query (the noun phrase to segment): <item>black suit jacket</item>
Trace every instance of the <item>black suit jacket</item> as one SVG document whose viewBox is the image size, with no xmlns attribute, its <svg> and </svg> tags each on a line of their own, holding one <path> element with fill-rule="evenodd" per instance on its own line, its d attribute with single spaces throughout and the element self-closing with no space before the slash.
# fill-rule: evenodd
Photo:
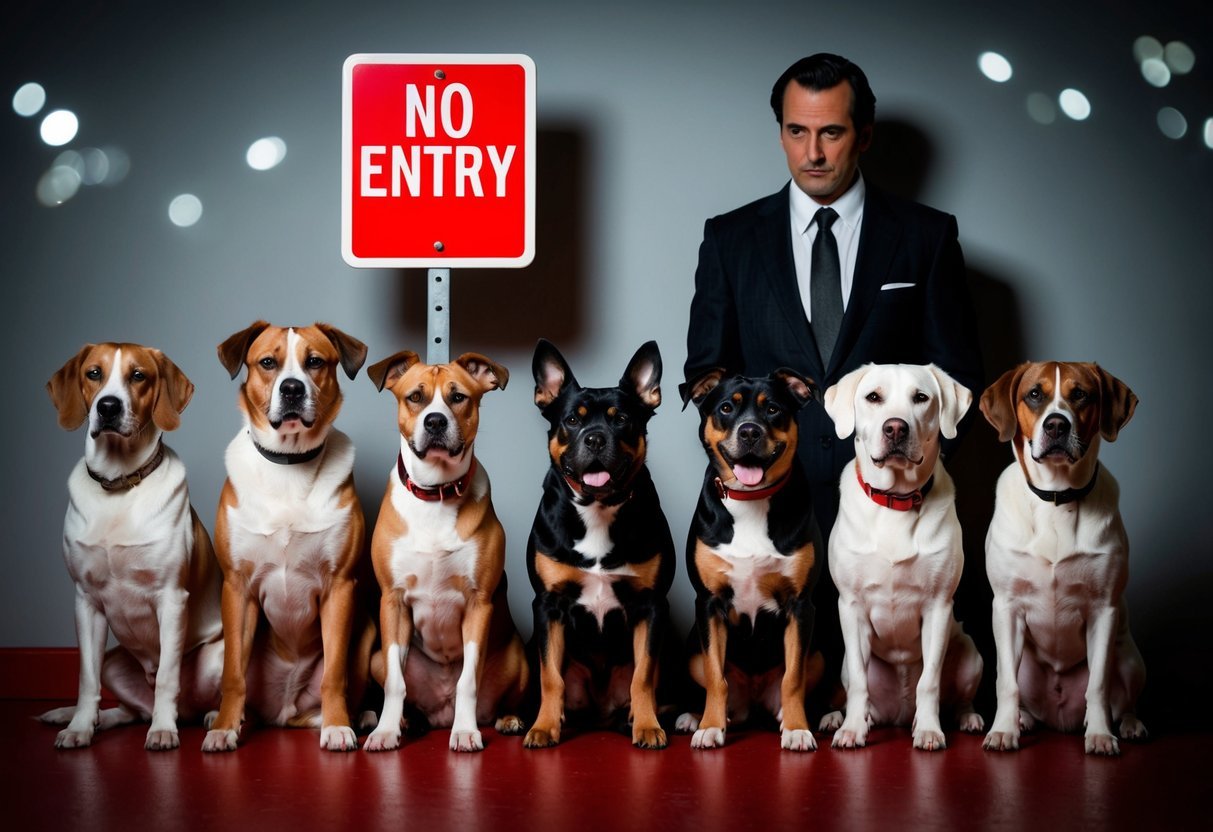
<svg viewBox="0 0 1213 832">
<path fill-rule="evenodd" d="M 685 377 L 689 381 L 702 371 L 718 366 L 748 375 L 764 375 L 784 365 L 810 376 L 823 392 L 850 371 L 866 363 L 935 363 L 978 396 L 983 388 L 983 375 L 975 320 L 954 216 L 884 193 L 867 184 L 852 290 L 829 366 L 823 367 L 800 296 L 793 261 L 788 184 L 781 191 L 706 222 L 700 251 L 688 330 Z M 853 455 L 853 441 L 836 437 L 833 423 L 821 405 L 814 401 L 801 411 L 799 458 L 810 480 L 823 534 L 828 534 L 836 508 L 838 475 Z"/>
</svg>

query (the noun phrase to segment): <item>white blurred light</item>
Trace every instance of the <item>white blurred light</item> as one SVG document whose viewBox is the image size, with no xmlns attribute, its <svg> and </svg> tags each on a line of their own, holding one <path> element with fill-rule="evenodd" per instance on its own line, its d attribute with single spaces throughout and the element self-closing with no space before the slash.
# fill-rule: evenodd
<svg viewBox="0 0 1213 832">
<path fill-rule="evenodd" d="M 1167 86 L 1171 79 L 1171 71 L 1167 64 L 1162 60 L 1157 58 L 1148 58 L 1141 63 L 1141 72 L 1146 81 L 1153 86 L 1160 88 Z"/>
<path fill-rule="evenodd" d="M 194 194 L 180 194 L 172 200 L 169 206 L 168 213 L 170 220 L 179 227 L 188 227 L 193 225 L 200 219 L 203 210 L 201 202 Z"/>
<path fill-rule="evenodd" d="M 1187 134 L 1187 121 L 1180 111 L 1171 107 L 1164 107 L 1157 113 L 1157 124 L 1162 133 L 1169 138 L 1178 140 Z"/>
<path fill-rule="evenodd" d="M 1030 117 L 1038 123 L 1047 125 L 1053 123 L 1056 119 L 1057 109 L 1051 97 L 1043 93 L 1033 92 L 1027 98 L 1027 109 Z"/>
<path fill-rule="evenodd" d="M 1165 46 L 1164 53 L 1164 59 L 1167 65 L 1173 73 L 1181 75 L 1186 74 L 1191 71 L 1195 63 L 1194 51 L 1185 43 L 1178 41 L 1172 41 Z"/>
<path fill-rule="evenodd" d="M 1204 142 L 1209 149 L 1213 150 L 1213 116 L 1205 120 L 1203 133 L 1204 135 Z"/>
<path fill-rule="evenodd" d="M 36 188 L 36 197 L 44 205 L 53 207 L 62 204 L 74 196 L 77 192 L 81 183 L 80 175 L 75 168 L 68 165 L 56 164 L 42 176 Z"/>
<path fill-rule="evenodd" d="M 66 110 L 57 110 L 48 114 L 42 121 L 40 131 L 43 141 L 47 144 L 53 146 L 61 146 L 71 141 L 76 135 L 78 131 L 78 120 L 73 112 Z"/>
<path fill-rule="evenodd" d="M 36 82 L 30 82 L 21 86 L 14 95 L 12 102 L 13 109 L 18 115 L 29 117 L 38 113 L 46 103 L 46 94 L 44 88 Z"/>
<path fill-rule="evenodd" d="M 105 152 L 97 148 L 81 148 L 80 155 L 83 164 L 82 179 L 82 184 L 89 186 L 98 185 L 105 181 L 109 173 L 109 160 Z"/>
<path fill-rule="evenodd" d="M 282 162 L 286 154 L 286 144 L 281 138 L 274 136 L 259 139 L 249 146 L 246 156 L 246 160 L 249 166 L 255 170 L 269 170 Z"/>
<path fill-rule="evenodd" d="M 1141 36 L 1135 40 L 1133 47 L 1134 58 L 1139 64 L 1149 59 L 1162 59 L 1164 52 L 1163 44 L 1155 38 L 1151 36 Z"/>
<path fill-rule="evenodd" d="M 1091 105 L 1086 96 L 1078 90 L 1068 87 L 1059 94 L 1058 102 L 1062 112 L 1073 120 L 1080 121 L 1087 119 L 1091 113 Z"/>
<path fill-rule="evenodd" d="M 985 52 L 979 58 L 979 68 L 984 75 L 991 80 L 1000 83 L 1008 81 L 1012 76 L 1013 72 L 1012 67 L 1008 60 L 1000 54 L 993 52 Z"/>
<path fill-rule="evenodd" d="M 104 154 L 107 160 L 107 170 L 104 180 L 100 183 L 109 186 L 115 185 L 124 180 L 129 172 L 130 168 L 130 160 L 125 151 L 113 146 L 108 146 L 100 150 Z"/>
</svg>

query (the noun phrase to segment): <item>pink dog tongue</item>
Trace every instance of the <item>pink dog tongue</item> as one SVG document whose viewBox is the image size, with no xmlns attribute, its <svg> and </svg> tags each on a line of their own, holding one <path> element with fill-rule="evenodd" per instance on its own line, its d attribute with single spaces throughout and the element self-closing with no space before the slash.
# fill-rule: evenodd
<svg viewBox="0 0 1213 832">
<path fill-rule="evenodd" d="M 733 468 L 733 472 L 738 481 L 747 486 L 754 486 L 761 482 L 763 477 L 763 470 L 757 467 L 738 465 Z"/>
<path fill-rule="evenodd" d="M 610 479 L 609 473 L 605 471 L 591 472 L 583 474 L 583 482 L 587 485 L 593 487 L 601 487 L 607 484 Z"/>
</svg>

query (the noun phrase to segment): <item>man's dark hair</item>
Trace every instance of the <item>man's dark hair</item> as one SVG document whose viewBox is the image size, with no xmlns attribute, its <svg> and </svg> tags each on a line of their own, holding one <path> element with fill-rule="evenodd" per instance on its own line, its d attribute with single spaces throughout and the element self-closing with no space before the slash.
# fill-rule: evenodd
<svg viewBox="0 0 1213 832">
<path fill-rule="evenodd" d="M 845 81 L 850 83 L 852 91 L 851 118 L 857 132 L 873 124 L 875 115 L 875 98 L 865 74 L 858 66 L 845 58 L 829 53 L 819 53 L 801 59 L 794 63 L 781 75 L 772 88 L 770 103 L 778 123 L 783 124 L 782 106 L 787 85 L 793 80 L 805 88 L 816 91 L 830 89 Z"/>
</svg>

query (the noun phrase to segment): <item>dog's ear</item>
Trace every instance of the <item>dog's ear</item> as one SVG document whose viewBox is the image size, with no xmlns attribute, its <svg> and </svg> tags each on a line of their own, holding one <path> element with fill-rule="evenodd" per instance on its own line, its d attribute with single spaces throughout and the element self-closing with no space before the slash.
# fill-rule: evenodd
<svg viewBox="0 0 1213 832">
<path fill-rule="evenodd" d="M 679 390 L 682 401 L 682 409 L 692 402 L 698 407 L 709 393 L 720 383 L 727 373 L 726 369 L 722 367 L 716 367 L 704 371 L 695 376 L 688 381 L 679 385 Z"/>
<path fill-rule="evenodd" d="M 231 379 L 235 379 L 244 365 L 244 361 L 251 343 L 270 325 L 267 321 L 258 320 L 247 328 L 232 335 L 217 347 L 218 357 L 223 367 L 228 370 Z"/>
<path fill-rule="evenodd" d="M 1138 403 L 1138 398 L 1127 385 L 1097 365 L 1092 366 L 1100 381 L 1100 428 L 1102 437 L 1110 442 L 1116 440 L 1119 432 L 1131 419 Z"/>
<path fill-rule="evenodd" d="M 75 430 L 83 424 L 87 416 L 87 405 L 80 382 L 80 368 L 84 358 L 94 345 L 86 343 L 75 356 L 67 361 L 51 378 L 47 383 L 46 388 L 51 399 L 58 412 L 58 424 L 66 430 Z"/>
<path fill-rule="evenodd" d="M 180 425 L 180 416 L 190 401 L 196 387 L 177 366 L 164 353 L 157 349 L 151 349 L 157 365 L 158 381 L 152 417 L 157 427 L 164 431 L 173 431 Z"/>
<path fill-rule="evenodd" d="M 353 379 L 366 360 L 368 349 L 363 342 L 326 323 L 316 322 L 315 326 L 330 340 L 338 351 L 342 367 L 349 378 Z"/>
<path fill-rule="evenodd" d="M 983 392 L 979 403 L 981 411 L 987 420 L 998 432 L 999 442 L 1007 442 L 1014 438 L 1018 430 L 1018 420 L 1016 410 L 1016 395 L 1022 377 L 1030 366 L 1028 361 L 1007 371 Z"/>
<path fill-rule="evenodd" d="M 850 372 L 825 391 L 823 404 L 826 411 L 833 421 L 837 437 L 843 440 L 851 435 L 855 429 L 854 396 L 862 379 L 873 365 L 868 363 Z"/>
<path fill-rule="evenodd" d="M 468 352 L 455 359 L 455 363 L 464 368 L 482 388 L 481 393 L 495 389 L 505 389 L 509 378 L 509 372 L 504 366 L 492 361 L 481 354 Z"/>
<path fill-rule="evenodd" d="M 648 341 L 639 348 L 630 361 L 619 383 L 620 388 L 634 390 L 646 407 L 656 409 L 661 404 L 661 393 L 660 384 L 662 373 L 662 361 L 656 341 Z"/>
<path fill-rule="evenodd" d="M 543 409 L 552 403 L 566 387 L 577 383 L 567 363 L 555 345 L 541 337 L 537 343 L 533 357 L 532 368 L 533 376 L 536 383 L 534 397 L 536 406 Z"/>
<path fill-rule="evenodd" d="M 799 407 L 803 407 L 819 394 L 818 387 L 812 379 L 787 367 L 782 367 L 772 372 L 771 377 L 782 383 L 793 397 Z"/>
<path fill-rule="evenodd" d="M 367 375 L 380 393 L 386 387 L 390 387 L 407 372 L 409 368 L 420 361 L 419 355 L 411 351 L 405 350 L 396 353 L 367 368 Z"/>
<path fill-rule="evenodd" d="M 933 363 L 926 367 L 934 377 L 939 387 L 940 399 L 940 432 L 945 439 L 955 439 L 959 423 L 972 404 L 973 396 L 970 390 L 957 382 L 941 368 Z"/>
</svg>

